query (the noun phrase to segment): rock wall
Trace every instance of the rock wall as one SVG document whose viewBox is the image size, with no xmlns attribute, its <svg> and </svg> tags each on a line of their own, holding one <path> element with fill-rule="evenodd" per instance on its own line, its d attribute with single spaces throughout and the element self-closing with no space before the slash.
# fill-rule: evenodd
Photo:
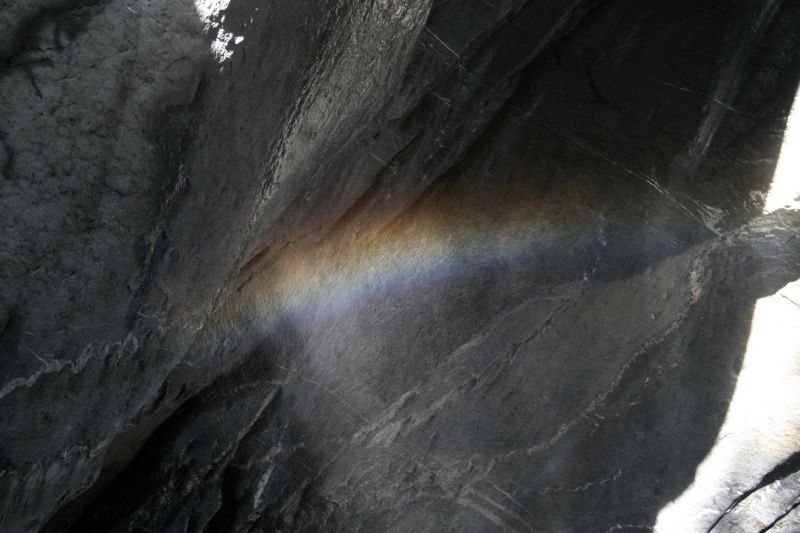
<svg viewBox="0 0 800 533">
<path fill-rule="evenodd" d="M 502 0 L 328 0 L 264 3 L 247 0 L 4 0 L 0 12 L 0 527 L 8 531 L 731 531 L 798 529 L 800 399 L 759 404 L 741 426 L 729 427 L 750 359 L 761 300 L 775 295 L 787 330 L 796 322 L 800 216 L 793 194 L 786 209 L 764 213 L 770 189 L 800 78 L 800 4 L 786 1 Z M 792 390 L 800 344 L 795 338 L 761 350 L 788 354 L 759 390 Z M 765 417 L 772 422 L 754 429 L 747 423 Z"/>
</svg>

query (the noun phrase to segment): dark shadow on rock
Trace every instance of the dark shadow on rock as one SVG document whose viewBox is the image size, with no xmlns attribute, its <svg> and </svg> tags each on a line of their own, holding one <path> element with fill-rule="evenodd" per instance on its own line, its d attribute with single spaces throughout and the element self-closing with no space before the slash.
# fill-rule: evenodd
<svg viewBox="0 0 800 533">
<path fill-rule="evenodd" d="M 69 423 L 100 411 L 99 423 L 132 422 L 120 432 L 94 431 L 89 438 L 110 437 L 113 460 L 50 501 L 46 530 L 234 531 L 238 530 L 569 531 L 652 528 L 658 511 L 685 489 L 716 439 L 735 385 L 755 301 L 798 276 L 797 216 L 766 230 L 746 226 L 761 210 L 751 191 L 766 191 L 800 74 L 796 28 L 800 6 L 786 1 L 765 15 L 762 2 L 684 1 L 663 6 L 640 0 L 614 2 L 435 2 L 424 29 L 398 31 L 397 42 L 415 39 L 405 71 L 387 74 L 382 88 L 369 73 L 396 70 L 385 62 L 392 41 L 369 33 L 367 4 L 342 2 L 278 3 L 257 13 L 249 1 L 233 0 L 209 37 L 243 36 L 224 64 L 211 63 L 148 120 L 160 177 L 140 217 L 159 221 L 136 245 L 136 265 L 109 285 L 127 291 L 108 315 L 143 340 L 114 370 L 90 375 L 104 387 L 90 408 L 55 412 Z M 227 313 L 225 334 L 190 340 L 205 312 L 249 292 L 269 306 L 283 278 L 309 263 L 322 275 L 285 292 L 320 295 L 308 309 L 280 309 L 264 317 Z M 357 298 L 338 308 L 328 284 L 352 264 L 325 260 L 351 248 L 384 269 L 368 292 L 351 280 Z M 179 8 L 201 29 L 192 3 L 182 1 Z M 70 381 L 63 390 L 80 389 L 86 400 L 94 389 Z M 15 422 L 43 435 L 52 424 L 25 424 Z M 43 444 L 19 442 L 38 454 Z M 165 322 L 179 331 L 164 335 Z"/>
<path fill-rule="evenodd" d="M 433 80 L 430 100 L 449 111 L 441 116 L 425 108 L 450 153 L 436 152 L 433 142 L 404 144 L 391 175 L 427 167 L 436 178 L 395 215 L 380 239 L 396 232 L 398 247 L 409 241 L 434 211 L 442 214 L 435 229 L 448 237 L 466 225 L 481 239 L 481 217 L 503 217 L 522 200 L 524 216 L 541 216 L 544 244 L 489 267 L 456 261 L 457 274 L 419 288 L 391 292 L 331 320 L 297 325 L 311 341 L 295 361 L 316 383 L 287 386 L 287 410 L 313 432 L 303 437 L 321 452 L 345 449 L 323 485 L 344 502 L 317 509 L 336 509 L 333 522 L 314 522 L 310 530 L 363 525 L 372 529 L 407 528 L 416 519 L 405 512 L 424 501 L 430 528 L 444 529 L 453 524 L 475 531 L 496 527 L 553 531 L 607 530 L 625 523 L 642 530 L 653 526 L 658 511 L 691 484 L 696 468 L 713 445 L 733 393 L 755 301 L 797 276 L 796 249 L 762 236 L 733 245 L 715 244 L 716 232 L 732 231 L 757 215 L 761 206 L 749 193 L 768 189 L 786 117 L 798 85 L 798 63 L 794 53 L 796 8 L 785 3 L 735 66 L 727 66 L 727 48 L 746 37 L 761 6 L 753 2 L 730 8 L 714 3 L 655 6 L 628 1 L 617 6 L 588 6 L 527 65 L 520 50 L 492 63 L 493 46 L 529 40 L 536 9 L 522 10 L 480 45 L 468 42 L 469 25 L 444 3 L 433 13 L 405 82 L 411 89 L 420 79 Z M 523 314 L 509 331 L 508 357 L 487 341 L 475 341 L 497 325 L 491 320 L 530 300 L 532 314 L 561 299 L 550 323 L 542 316 L 543 341 L 531 341 L 540 332 Z M 381 199 L 397 186 L 388 177 L 362 199 L 363 213 L 348 212 L 337 231 L 366 226 L 398 207 Z M 690 176 L 673 174 L 674 165 L 709 119 L 717 122 L 713 140 Z M 727 68 L 737 72 L 729 113 L 717 114 L 715 96 Z M 426 54 L 446 56 L 453 68 L 438 78 L 424 67 Z M 611 313 L 627 319 L 588 336 L 592 321 Z M 418 411 L 436 407 L 422 423 L 400 399 L 409 392 Z M 472 359 L 449 363 L 447 357 L 462 346 L 473 346 Z M 692 276 L 701 273 L 702 300 L 692 302 Z M 643 327 L 657 315 L 671 313 L 663 329 Z M 758 258 L 783 254 L 789 267 L 765 264 Z M 685 27 L 675 30 L 666 11 L 682 13 Z M 340 410 L 364 423 L 330 422 Z M 372 426 L 376 444 L 353 438 Z M 367 495 L 382 490 L 393 496 L 366 504 Z M 711 28 L 724 28 L 724 39 L 708 39 Z M 412 106 L 398 131 L 415 122 Z M 472 137 L 463 133 L 472 124 L 484 131 Z M 380 422 L 396 402 L 402 404 L 394 416 Z M 502 372 L 486 384 L 475 377 Z M 753 283 L 754 271 L 769 284 Z M 780 80 L 770 74 L 779 64 Z"/>
</svg>

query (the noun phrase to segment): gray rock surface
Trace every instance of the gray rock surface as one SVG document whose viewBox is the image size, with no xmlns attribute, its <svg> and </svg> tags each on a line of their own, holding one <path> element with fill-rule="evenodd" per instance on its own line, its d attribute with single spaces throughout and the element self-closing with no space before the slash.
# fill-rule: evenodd
<svg viewBox="0 0 800 533">
<path fill-rule="evenodd" d="M 800 3 L 787 1 L 503 0 L 324 0 L 264 3 L 246 0 L 0 0 L 0 531 L 722 531 L 800 531 L 800 401 L 792 395 L 800 344 L 780 339 L 758 352 L 759 324 L 800 324 L 800 209 L 764 211 L 786 131 L 800 76 Z M 782 401 L 742 401 L 745 376 L 767 376 L 759 390 Z M 737 426 L 734 406 L 754 406 Z M 759 319 L 762 310 L 775 308 L 781 321 Z"/>
</svg>

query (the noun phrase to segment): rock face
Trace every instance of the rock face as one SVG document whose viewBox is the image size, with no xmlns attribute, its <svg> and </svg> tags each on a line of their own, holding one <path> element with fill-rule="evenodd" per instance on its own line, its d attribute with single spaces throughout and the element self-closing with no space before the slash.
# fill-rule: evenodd
<svg viewBox="0 0 800 533">
<path fill-rule="evenodd" d="M 787 123 L 800 79 L 800 3 L 784 0 L 613 0 L 323 0 L 267 3 L 250 0 L 2 0 L 0 18 L 0 531 L 482 531 L 799 531 L 800 523 L 800 285 L 800 179 L 782 162 L 792 151 Z M 776 167 L 783 168 L 789 193 L 773 212 Z"/>
</svg>

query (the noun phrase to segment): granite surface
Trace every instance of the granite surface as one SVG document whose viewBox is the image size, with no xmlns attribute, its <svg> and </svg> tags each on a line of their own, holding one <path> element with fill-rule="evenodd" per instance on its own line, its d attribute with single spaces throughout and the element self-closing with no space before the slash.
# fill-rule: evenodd
<svg viewBox="0 0 800 533">
<path fill-rule="evenodd" d="M 800 167 L 790 163 L 800 144 L 790 112 L 800 83 L 800 4 L 789 0 L 368 0 L 0 0 L 0 530 L 14 532 L 354 531 L 369 532 L 800 531 Z"/>
</svg>

